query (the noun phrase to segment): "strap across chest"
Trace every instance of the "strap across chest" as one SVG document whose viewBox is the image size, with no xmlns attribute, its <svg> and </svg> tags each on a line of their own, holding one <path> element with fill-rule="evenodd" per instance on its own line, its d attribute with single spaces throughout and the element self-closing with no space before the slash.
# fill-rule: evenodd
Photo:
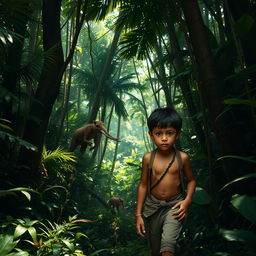
<svg viewBox="0 0 256 256">
<path fill-rule="evenodd" d="M 148 184 L 150 189 L 148 190 L 149 194 L 161 181 L 167 173 L 170 168 L 174 162 L 176 157 L 177 159 L 178 165 L 180 178 L 182 187 L 182 190 L 184 190 L 184 186 L 183 184 L 181 172 L 183 167 L 182 164 L 182 160 L 180 152 L 175 149 L 174 148 L 174 152 L 173 157 L 171 161 L 166 169 L 162 174 L 158 180 L 152 185 L 151 183 L 152 179 L 152 174 L 154 174 L 153 168 L 153 164 L 156 153 L 156 150 L 152 151 L 151 154 L 149 163 L 148 174 Z"/>
</svg>

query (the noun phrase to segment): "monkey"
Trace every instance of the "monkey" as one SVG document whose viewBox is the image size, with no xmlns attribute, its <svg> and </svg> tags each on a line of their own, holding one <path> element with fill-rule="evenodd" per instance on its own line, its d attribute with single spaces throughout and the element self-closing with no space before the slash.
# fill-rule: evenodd
<svg viewBox="0 0 256 256">
<path fill-rule="evenodd" d="M 100 133 L 104 134 L 107 137 L 115 141 L 119 141 L 119 138 L 112 137 L 107 131 L 102 121 L 93 121 L 93 123 L 88 124 L 80 128 L 79 128 L 73 133 L 72 138 L 71 145 L 69 151 L 72 152 L 75 150 L 78 145 L 80 145 L 80 152 L 81 156 L 83 155 L 86 150 L 87 146 L 89 146 L 91 151 L 92 150 L 98 147 L 100 140 Z M 92 146 L 92 142 L 89 141 L 92 139 L 94 140 L 94 146 Z"/>
<path fill-rule="evenodd" d="M 108 204 L 112 209 L 115 213 L 115 209 L 117 213 L 119 213 L 119 209 L 120 207 L 124 208 L 124 200 L 122 198 L 118 197 L 111 197 L 108 202 Z"/>
</svg>

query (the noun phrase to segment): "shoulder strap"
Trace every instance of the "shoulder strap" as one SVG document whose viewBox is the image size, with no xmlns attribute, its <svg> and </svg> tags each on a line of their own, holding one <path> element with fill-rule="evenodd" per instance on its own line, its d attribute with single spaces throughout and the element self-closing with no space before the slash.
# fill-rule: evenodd
<svg viewBox="0 0 256 256">
<path fill-rule="evenodd" d="M 148 187 L 147 185 L 148 189 L 148 193 L 150 194 L 151 181 L 152 173 L 152 167 L 153 163 L 156 153 L 156 148 L 155 150 L 151 152 L 149 163 L 148 170 L 148 174 L 147 178 L 148 182 Z"/>
<path fill-rule="evenodd" d="M 176 153 L 179 168 L 179 171 L 182 171 L 183 167 L 183 165 L 180 151 L 176 150 L 177 155 Z"/>
<path fill-rule="evenodd" d="M 179 171 L 181 186 L 183 194 L 185 190 L 184 188 L 183 173 L 182 174 L 183 164 L 180 151 L 177 150 L 177 154 L 175 155 L 177 155 L 177 159 L 179 168 Z"/>
<path fill-rule="evenodd" d="M 155 150 L 151 152 L 149 164 L 149 169 L 152 169 L 153 162 L 156 154 L 156 150 Z"/>
</svg>

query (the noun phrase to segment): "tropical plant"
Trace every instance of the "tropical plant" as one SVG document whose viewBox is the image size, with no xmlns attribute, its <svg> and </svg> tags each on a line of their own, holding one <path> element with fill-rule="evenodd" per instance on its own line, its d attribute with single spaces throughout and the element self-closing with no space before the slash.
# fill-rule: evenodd
<svg viewBox="0 0 256 256">
<path fill-rule="evenodd" d="M 37 220 L 31 220 L 27 218 L 19 219 L 10 221 L 6 224 L 2 225 L 7 232 L 0 235 L 0 250 L 1 256 L 23 256 L 32 255 L 36 256 L 57 255 L 79 256 L 83 256 L 85 255 L 79 244 L 79 240 L 83 237 L 89 239 L 86 235 L 76 230 L 78 229 L 77 222 L 93 222 L 85 219 L 76 219 L 76 217 L 69 217 L 68 223 L 65 221 L 61 224 L 53 223 L 46 220 L 46 224 Z M 28 244 L 32 245 L 29 247 L 26 245 Z M 12 226 L 16 228 L 13 230 Z"/>
</svg>

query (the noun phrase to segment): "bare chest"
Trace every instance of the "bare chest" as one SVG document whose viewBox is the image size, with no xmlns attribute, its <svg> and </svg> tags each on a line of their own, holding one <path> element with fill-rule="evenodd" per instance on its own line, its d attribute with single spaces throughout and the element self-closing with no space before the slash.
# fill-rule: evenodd
<svg viewBox="0 0 256 256">
<path fill-rule="evenodd" d="M 179 176 L 179 167 L 177 161 L 178 160 L 175 160 L 171 167 L 168 170 L 167 169 L 168 165 L 168 163 L 162 163 L 154 164 L 152 167 L 152 173 L 153 179 L 157 179 L 159 178 L 166 172 L 165 176 L 173 176 L 171 177 Z M 167 170 L 167 172 L 165 171 Z"/>
</svg>

